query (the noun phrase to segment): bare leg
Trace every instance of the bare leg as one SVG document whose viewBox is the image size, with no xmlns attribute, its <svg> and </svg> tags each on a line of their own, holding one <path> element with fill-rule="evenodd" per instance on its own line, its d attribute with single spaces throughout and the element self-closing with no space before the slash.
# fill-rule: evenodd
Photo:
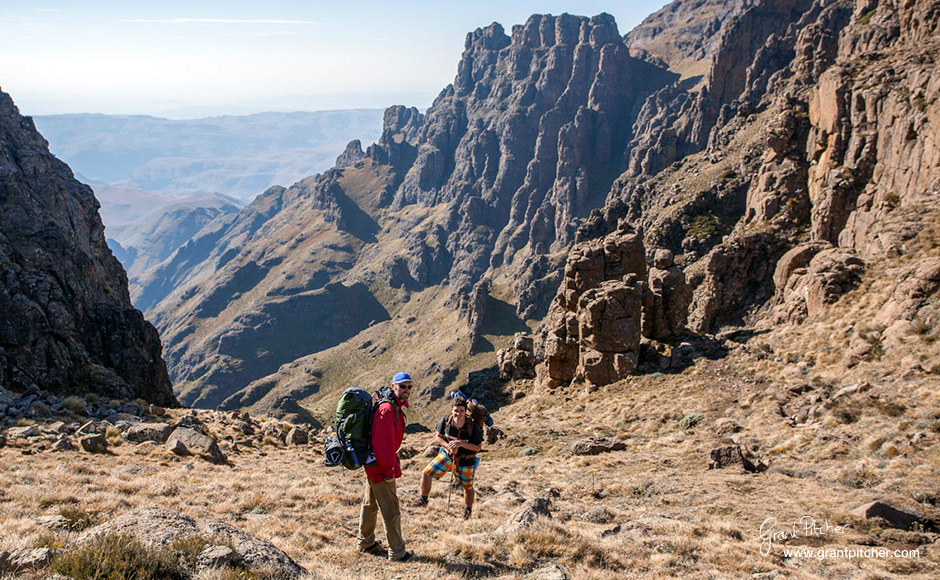
<svg viewBox="0 0 940 580">
<path fill-rule="evenodd" d="M 421 483 L 421 496 L 428 496 L 431 490 L 432 484 L 432 478 L 427 474 L 423 472 Z"/>
<path fill-rule="evenodd" d="M 466 507 L 472 507 L 474 501 L 475 495 L 475 491 L 473 487 L 468 488 L 464 488 L 464 492 L 465 504 Z"/>
</svg>

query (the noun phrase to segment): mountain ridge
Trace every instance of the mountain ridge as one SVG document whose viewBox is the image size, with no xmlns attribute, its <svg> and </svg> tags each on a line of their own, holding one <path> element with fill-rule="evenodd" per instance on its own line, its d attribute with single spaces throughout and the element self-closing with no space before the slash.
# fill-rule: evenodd
<svg viewBox="0 0 940 580">
<path fill-rule="evenodd" d="M 54 157 L 31 120 L 21 116 L 9 95 L 0 92 L 0 241 L 0 263 L 2 267 L 0 291 L 0 319 L 3 330 L 0 339 L 0 381 L 18 390 L 41 389 L 56 393 L 89 392 L 128 399 L 138 397 L 161 405 L 177 405 L 161 354 L 162 348 L 158 333 L 130 303 L 125 272 L 106 245 L 97 202 L 91 189 L 75 180 L 68 166 Z"/>
</svg>

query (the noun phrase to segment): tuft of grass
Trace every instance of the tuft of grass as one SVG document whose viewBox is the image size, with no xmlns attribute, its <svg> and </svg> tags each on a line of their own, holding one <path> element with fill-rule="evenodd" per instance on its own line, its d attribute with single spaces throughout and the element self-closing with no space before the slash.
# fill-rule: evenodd
<svg viewBox="0 0 940 580">
<path fill-rule="evenodd" d="M 75 580 L 185 580 L 186 576 L 177 565 L 169 550 L 158 550 L 145 545 L 132 537 L 108 534 L 98 536 L 90 542 L 73 550 L 56 555 L 53 559 L 51 565 L 53 571 Z"/>
<path fill-rule="evenodd" d="M 867 26 L 876 12 L 876 9 L 872 9 L 860 17 L 858 23 L 863 26 Z"/>
<path fill-rule="evenodd" d="M 85 401 L 90 404 L 95 404 L 99 402 L 100 398 L 96 393 L 90 392 L 85 395 Z"/>
<path fill-rule="evenodd" d="M 63 399 L 62 404 L 63 408 L 72 413 L 81 414 L 85 413 L 87 409 L 86 400 L 76 396 L 70 396 Z"/>
<path fill-rule="evenodd" d="M 858 489 L 867 489 L 874 488 L 882 482 L 882 479 L 874 470 L 867 466 L 862 465 L 844 471 L 839 479 L 840 483 L 848 487 Z"/>
<path fill-rule="evenodd" d="M 107 440 L 109 445 L 114 447 L 119 446 L 124 442 L 122 434 L 120 430 L 115 427 L 111 426 L 106 429 L 105 436 Z"/>
<path fill-rule="evenodd" d="M 67 520 L 65 526 L 68 531 L 81 531 L 94 526 L 101 520 L 97 512 L 85 510 L 84 508 L 72 505 L 64 505 L 59 510 L 59 515 Z"/>
<path fill-rule="evenodd" d="M 31 547 L 34 549 L 46 548 L 54 552 L 65 548 L 67 544 L 64 538 L 52 532 L 47 532 L 40 535 L 31 543 Z"/>
</svg>

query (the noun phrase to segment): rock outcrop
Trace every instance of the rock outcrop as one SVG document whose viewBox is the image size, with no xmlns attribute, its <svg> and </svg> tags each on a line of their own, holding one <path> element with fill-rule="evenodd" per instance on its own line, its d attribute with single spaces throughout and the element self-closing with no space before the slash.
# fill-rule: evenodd
<svg viewBox="0 0 940 580">
<path fill-rule="evenodd" d="M 935 214 L 940 188 L 937 130 L 938 58 L 940 47 L 930 33 L 938 28 L 936 2 L 859 1 L 854 4 L 829 0 L 760 0 L 742 5 L 717 36 L 709 72 L 695 91 L 676 83 L 648 98 L 634 124 L 630 169 L 614 185 L 606 207 L 589 218 L 579 230 L 579 239 L 601 238 L 625 219 L 643 232 L 645 245 L 671 250 L 693 292 L 687 324 L 693 331 L 712 332 L 724 326 L 804 321 L 820 314 L 859 284 L 865 271 L 883 269 L 904 253 L 919 255 L 915 239 Z M 890 298 L 876 324 L 886 328 L 899 319 L 894 306 L 905 299 Z M 657 18 L 666 22 L 669 10 L 682 11 L 677 2 Z M 650 32 L 636 32 L 638 41 Z"/>
<path fill-rule="evenodd" d="M 196 519 L 166 509 L 150 508 L 124 514 L 82 533 L 72 544 L 79 546 L 88 543 L 98 536 L 111 534 L 130 536 L 151 547 L 162 548 L 181 538 L 203 537 L 215 539 L 230 544 L 238 555 L 244 567 L 253 572 L 263 572 L 274 577 L 292 579 L 305 575 L 307 571 L 270 542 L 255 537 L 220 521 Z"/>
<path fill-rule="evenodd" d="M 21 116 L 8 95 L 0 92 L 0 281 L 0 383 L 18 390 L 36 387 L 58 393 L 71 392 L 91 392 L 128 399 L 141 398 L 163 405 L 177 405 L 162 357 L 161 341 L 156 331 L 130 303 L 125 272 L 106 245 L 98 204 L 90 188 L 76 181 L 69 168 L 50 154 L 48 146 L 29 119 Z"/>
<path fill-rule="evenodd" d="M 505 381 L 514 380 L 532 379 L 536 377 L 534 347 L 534 341 L 532 337 L 523 333 L 516 333 L 509 348 L 497 350 L 497 366 L 501 379 Z"/>
<path fill-rule="evenodd" d="M 641 331 L 641 320 L 645 289 L 646 267 L 645 249 L 640 235 L 626 227 L 602 239 L 576 245 L 569 254 L 563 281 L 549 314 L 551 326 L 545 343 L 545 364 L 542 382 L 550 387 L 559 386 L 577 377 L 593 384 L 608 384 L 633 372 L 637 368 Z"/>
</svg>

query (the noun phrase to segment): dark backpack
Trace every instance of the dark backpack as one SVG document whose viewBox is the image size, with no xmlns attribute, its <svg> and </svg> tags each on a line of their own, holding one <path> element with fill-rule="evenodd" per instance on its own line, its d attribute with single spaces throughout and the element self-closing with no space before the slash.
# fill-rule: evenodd
<svg viewBox="0 0 940 580">
<path fill-rule="evenodd" d="M 468 413 L 472 420 L 477 423 L 481 430 L 482 431 L 485 426 L 486 420 L 489 414 L 485 406 L 475 400 L 471 400 L 468 404 Z"/>
<path fill-rule="evenodd" d="M 391 402 L 397 421 L 398 408 L 394 401 L 394 393 L 390 387 L 384 386 L 373 395 L 358 387 L 347 388 L 340 396 L 333 424 L 335 435 L 327 438 L 324 444 L 325 465 L 331 467 L 341 465 L 352 471 L 370 463 L 371 447 L 371 431 L 373 416 L 379 405 L 384 402 Z"/>
</svg>

